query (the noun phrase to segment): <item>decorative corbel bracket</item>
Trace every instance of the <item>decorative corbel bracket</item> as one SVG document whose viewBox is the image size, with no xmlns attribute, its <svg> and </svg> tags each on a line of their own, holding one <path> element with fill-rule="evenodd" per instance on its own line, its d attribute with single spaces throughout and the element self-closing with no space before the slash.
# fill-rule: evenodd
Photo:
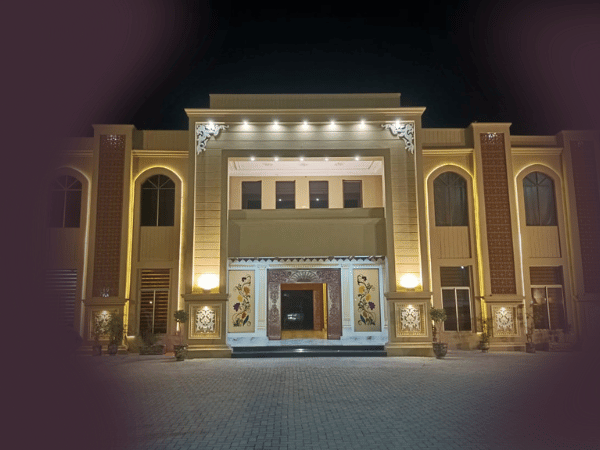
<svg viewBox="0 0 600 450">
<path fill-rule="evenodd" d="M 223 125 L 215 124 L 211 122 L 207 124 L 205 123 L 197 123 L 195 128 L 196 140 L 196 151 L 197 155 L 206 150 L 206 146 L 208 141 L 212 136 L 216 137 L 219 135 L 220 131 L 229 127 L 228 125 Z"/>
<path fill-rule="evenodd" d="M 415 135 L 414 137 L 415 130 L 414 121 L 404 121 L 403 122 L 399 122 L 382 124 L 381 126 L 390 130 L 391 134 L 399 138 L 404 140 L 406 148 L 411 154 L 414 154 L 415 148 Z"/>
</svg>

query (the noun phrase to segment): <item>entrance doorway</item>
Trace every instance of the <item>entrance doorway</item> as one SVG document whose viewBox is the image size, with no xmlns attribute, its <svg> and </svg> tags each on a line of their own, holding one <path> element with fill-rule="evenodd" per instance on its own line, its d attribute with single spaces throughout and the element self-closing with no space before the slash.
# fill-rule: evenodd
<svg viewBox="0 0 600 450">
<path fill-rule="evenodd" d="M 325 293 L 326 285 L 319 283 L 299 283 L 297 284 L 281 284 L 281 339 L 327 339 L 326 312 L 326 297 Z"/>
</svg>

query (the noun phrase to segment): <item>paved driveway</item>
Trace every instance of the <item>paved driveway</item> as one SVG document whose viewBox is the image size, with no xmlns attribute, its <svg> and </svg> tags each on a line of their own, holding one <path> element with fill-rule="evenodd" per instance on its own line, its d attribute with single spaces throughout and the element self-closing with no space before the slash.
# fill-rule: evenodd
<svg viewBox="0 0 600 450">
<path fill-rule="evenodd" d="M 85 359 L 86 369 L 99 375 L 92 385 L 95 394 L 87 398 L 107 410 L 86 433 L 96 430 L 104 448 L 129 449 L 415 449 L 551 449 L 556 448 L 599 449 L 598 358 L 591 360 L 581 353 L 490 353 L 453 351 L 443 360 L 415 357 L 397 358 L 216 359 L 175 362 L 173 357 L 128 355 Z"/>
</svg>

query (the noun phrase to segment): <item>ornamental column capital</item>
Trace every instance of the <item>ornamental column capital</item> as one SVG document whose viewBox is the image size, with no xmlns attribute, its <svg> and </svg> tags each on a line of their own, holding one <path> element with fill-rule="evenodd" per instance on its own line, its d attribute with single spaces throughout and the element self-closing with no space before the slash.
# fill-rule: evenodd
<svg viewBox="0 0 600 450">
<path fill-rule="evenodd" d="M 387 123 L 380 125 L 385 129 L 389 129 L 392 135 L 396 136 L 400 139 L 404 140 L 406 148 L 411 154 L 414 154 L 415 146 L 415 121 L 397 121 L 393 123 Z"/>
<path fill-rule="evenodd" d="M 227 125 L 215 124 L 211 122 L 205 123 L 196 122 L 195 125 L 196 147 L 196 151 L 197 155 L 206 150 L 206 146 L 208 141 L 212 136 L 217 137 L 222 129 L 226 129 L 230 126 Z"/>
</svg>

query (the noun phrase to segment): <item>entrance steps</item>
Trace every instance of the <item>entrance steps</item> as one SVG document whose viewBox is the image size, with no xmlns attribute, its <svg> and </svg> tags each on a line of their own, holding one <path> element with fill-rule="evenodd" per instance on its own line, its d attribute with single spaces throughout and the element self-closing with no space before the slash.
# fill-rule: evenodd
<svg viewBox="0 0 600 450">
<path fill-rule="evenodd" d="M 388 356 L 383 346 L 340 346 L 328 345 L 324 346 L 312 345 L 306 345 L 302 346 L 267 346 L 245 347 L 233 347 L 232 358 L 283 358 L 306 357 L 383 357 Z"/>
</svg>

